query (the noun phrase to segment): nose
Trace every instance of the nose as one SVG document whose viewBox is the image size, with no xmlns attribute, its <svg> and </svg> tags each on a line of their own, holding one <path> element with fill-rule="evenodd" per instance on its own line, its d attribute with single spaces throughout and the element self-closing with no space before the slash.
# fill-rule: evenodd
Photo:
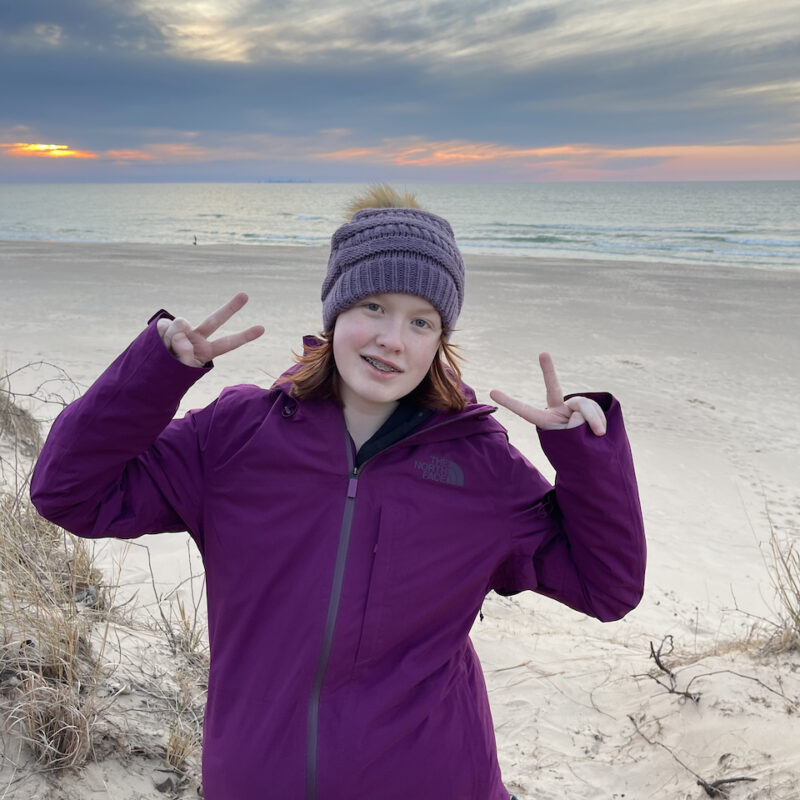
<svg viewBox="0 0 800 800">
<path fill-rule="evenodd" d="M 402 350 L 404 345 L 403 336 L 403 328 L 402 321 L 398 319 L 387 317 L 383 322 L 376 337 L 376 343 L 383 348 L 395 352 Z"/>
</svg>

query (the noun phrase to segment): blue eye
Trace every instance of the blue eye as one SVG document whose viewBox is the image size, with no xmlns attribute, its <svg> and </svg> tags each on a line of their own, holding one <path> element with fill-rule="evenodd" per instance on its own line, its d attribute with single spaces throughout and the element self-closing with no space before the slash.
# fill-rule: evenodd
<svg viewBox="0 0 800 800">
<path fill-rule="evenodd" d="M 429 322 L 423 319 L 415 319 L 412 324 L 417 327 L 420 328 L 430 327 L 430 326 Z"/>
<path fill-rule="evenodd" d="M 367 309 L 371 311 L 379 311 L 381 308 L 379 304 L 374 302 L 370 302 L 366 304 Z"/>
</svg>

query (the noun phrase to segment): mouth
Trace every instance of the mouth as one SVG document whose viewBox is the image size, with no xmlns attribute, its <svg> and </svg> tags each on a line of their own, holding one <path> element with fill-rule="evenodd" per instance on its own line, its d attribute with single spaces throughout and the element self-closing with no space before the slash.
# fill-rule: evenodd
<svg viewBox="0 0 800 800">
<path fill-rule="evenodd" d="M 384 373 L 398 373 L 402 371 L 393 365 L 370 356 L 361 356 L 364 361 L 365 361 L 378 371 Z"/>
</svg>

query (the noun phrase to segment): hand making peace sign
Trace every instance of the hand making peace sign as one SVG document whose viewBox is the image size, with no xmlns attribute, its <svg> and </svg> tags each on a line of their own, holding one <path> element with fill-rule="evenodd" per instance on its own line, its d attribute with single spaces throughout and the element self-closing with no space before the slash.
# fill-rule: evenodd
<svg viewBox="0 0 800 800">
<path fill-rule="evenodd" d="M 208 337 L 224 324 L 248 302 L 248 295 L 241 291 L 225 304 L 206 318 L 201 324 L 194 328 L 183 318 L 157 320 L 158 331 L 164 343 L 176 358 L 188 366 L 200 367 L 218 356 L 231 351 L 261 336 L 265 330 L 263 326 L 253 326 L 245 330 L 210 341 Z"/>
<path fill-rule="evenodd" d="M 546 389 L 547 408 L 539 409 L 510 397 L 504 393 L 496 390 L 491 391 L 490 395 L 493 400 L 541 429 L 550 430 L 574 428 L 586 422 L 594 434 L 598 436 L 604 435 L 606 431 L 606 417 L 599 405 L 588 397 L 576 396 L 565 400 L 555 371 L 551 356 L 547 353 L 540 353 L 539 360 Z"/>
</svg>

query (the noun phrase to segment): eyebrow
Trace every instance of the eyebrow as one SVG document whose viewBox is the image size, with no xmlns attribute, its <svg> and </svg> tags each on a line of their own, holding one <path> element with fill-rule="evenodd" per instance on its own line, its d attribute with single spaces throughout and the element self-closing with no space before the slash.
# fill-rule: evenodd
<svg viewBox="0 0 800 800">
<path fill-rule="evenodd" d="M 410 309 L 409 313 L 413 315 L 418 315 L 422 316 L 429 315 L 438 315 L 438 311 L 433 307 L 420 307 L 422 306 Z"/>
<path fill-rule="evenodd" d="M 427 304 L 429 305 L 412 307 L 406 312 L 413 315 L 418 315 L 422 316 L 427 315 L 433 315 L 440 316 L 438 310 L 431 304 Z M 382 299 L 396 293 L 376 293 L 367 296 L 363 300 L 378 299 Z"/>
</svg>

